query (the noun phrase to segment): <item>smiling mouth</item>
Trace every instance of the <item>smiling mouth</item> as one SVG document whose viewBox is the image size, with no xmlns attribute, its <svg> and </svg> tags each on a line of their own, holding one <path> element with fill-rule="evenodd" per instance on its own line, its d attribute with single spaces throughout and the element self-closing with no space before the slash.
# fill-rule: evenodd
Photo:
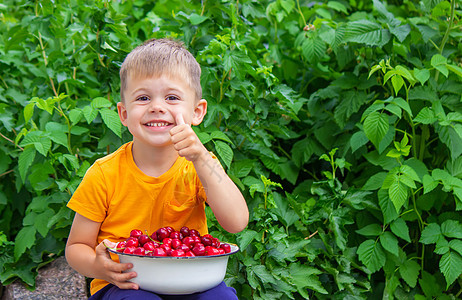
<svg viewBox="0 0 462 300">
<path fill-rule="evenodd" d="M 149 127 L 165 127 L 171 125 L 171 123 L 165 122 L 151 122 L 144 124 Z"/>
</svg>

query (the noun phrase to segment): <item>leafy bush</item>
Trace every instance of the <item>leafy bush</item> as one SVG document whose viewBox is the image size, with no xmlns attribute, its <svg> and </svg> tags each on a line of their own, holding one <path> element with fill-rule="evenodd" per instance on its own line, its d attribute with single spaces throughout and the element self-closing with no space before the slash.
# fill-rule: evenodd
<svg viewBox="0 0 462 300">
<path fill-rule="evenodd" d="M 119 100 L 118 69 L 126 54 L 145 39 L 166 36 L 182 39 L 203 67 L 202 86 L 210 107 L 205 120 L 196 130 L 203 143 L 218 155 L 231 177 L 245 194 L 251 213 L 249 227 L 240 234 L 232 235 L 222 231 L 208 209 L 211 233 L 239 245 L 242 251 L 230 259 L 226 280 L 245 299 L 296 299 L 307 298 L 328 299 L 394 297 L 401 299 L 456 298 L 461 295 L 462 281 L 462 157 L 462 40 L 460 0 L 388 1 L 343 0 L 318 2 L 293 0 L 261 1 L 209 1 L 103 2 L 86 0 L 29 2 L 5 0 L 1 5 L 0 80 L 0 213 L 0 281 L 7 284 L 18 278 L 33 286 L 37 268 L 62 254 L 72 215 L 65 205 L 91 163 L 131 138 L 119 122 L 114 106 Z"/>
</svg>

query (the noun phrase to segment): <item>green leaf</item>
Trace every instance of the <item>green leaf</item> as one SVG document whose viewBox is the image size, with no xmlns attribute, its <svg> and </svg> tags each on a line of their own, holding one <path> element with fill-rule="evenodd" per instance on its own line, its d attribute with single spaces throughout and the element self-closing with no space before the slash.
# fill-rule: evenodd
<svg viewBox="0 0 462 300">
<path fill-rule="evenodd" d="M 400 90 L 404 84 L 404 82 L 403 78 L 399 75 L 396 75 L 391 78 L 392 85 L 394 89 L 395 93 L 395 95 L 399 95 L 398 94 Z"/>
<path fill-rule="evenodd" d="M 441 226 L 436 223 L 431 223 L 426 226 L 422 232 L 421 237 L 419 241 L 420 242 L 424 244 L 431 244 L 436 243 L 439 239 L 443 238 L 443 236 L 441 232 Z"/>
<path fill-rule="evenodd" d="M 416 68 L 413 70 L 415 78 L 422 84 L 420 85 L 424 85 L 430 77 L 430 71 L 427 69 L 418 69 Z"/>
<path fill-rule="evenodd" d="M 393 100 L 389 103 L 395 104 L 404 110 L 412 117 L 413 115 L 412 111 L 408 103 L 403 98 L 399 97 L 395 98 L 393 98 Z"/>
<path fill-rule="evenodd" d="M 85 118 L 88 124 L 90 124 L 96 118 L 98 114 L 98 110 L 89 105 L 87 106 L 85 106 L 82 111 Z"/>
<path fill-rule="evenodd" d="M 363 146 L 366 145 L 369 140 L 365 134 L 364 131 L 358 131 L 353 134 L 350 140 L 350 146 L 352 150 L 353 153 Z"/>
<path fill-rule="evenodd" d="M 447 63 L 447 58 L 439 54 L 436 54 L 432 56 L 431 60 L 431 64 L 434 68 L 435 67 L 442 65 L 446 65 Z"/>
<path fill-rule="evenodd" d="M 384 219 L 384 224 L 387 224 L 394 220 L 398 218 L 398 214 L 396 210 L 394 205 L 390 199 L 386 190 L 379 190 L 378 193 L 379 203 Z"/>
<path fill-rule="evenodd" d="M 81 120 L 83 113 L 81 109 L 79 109 L 75 108 L 77 109 L 72 109 L 69 113 L 69 120 L 70 120 L 72 124 L 76 124 Z"/>
<path fill-rule="evenodd" d="M 392 183 L 389 188 L 389 196 L 396 209 L 397 212 L 399 212 L 401 208 L 405 203 L 408 197 L 408 187 L 398 178 L 396 178 Z"/>
<path fill-rule="evenodd" d="M 240 251 L 245 251 L 246 249 L 250 244 L 253 240 L 257 239 L 258 235 L 259 235 L 256 231 L 252 230 L 247 230 L 238 235 L 237 239 L 239 243 L 239 248 L 242 250 Z"/>
<path fill-rule="evenodd" d="M 420 270 L 420 265 L 414 260 L 410 259 L 406 261 L 399 267 L 399 272 L 404 281 L 411 287 L 413 288 L 416 286 L 418 277 Z"/>
<path fill-rule="evenodd" d="M 370 224 L 358 230 L 356 230 L 356 233 L 366 236 L 372 237 L 381 235 L 383 231 L 382 227 L 378 224 L 374 223 L 375 224 Z"/>
<path fill-rule="evenodd" d="M 462 239 L 462 224 L 455 220 L 447 220 L 441 224 L 441 233 L 445 236 L 451 238 L 455 238 Z"/>
<path fill-rule="evenodd" d="M 118 113 L 114 112 L 114 111 L 107 108 L 102 108 L 99 112 L 105 125 L 113 132 L 119 137 L 121 137 L 122 133 L 121 132 L 122 128 L 122 124 L 119 117 Z"/>
<path fill-rule="evenodd" d="M 379 243 L 373 240 L 367 240 L 360 244 L 357 250 L 357 253 L 360 261 L 363 262 L 366 267 L 373 273 L 381 269 L 385 265 L 386 257 L 382 247 Z"/>
<path fill-rule="evenodd" d="M 275 284 L 276 282 L 276 280 L 272 275 L 266 268 L 264 265 L 257 265 L 251 267 L 253 272 L 258 276 L 263 283 L 271 283 Z"/>
<path fill-rule="evenodd" d="M 293 282 L 297 287 L 298 291 L 299 290 L 311 289 L 319 293 L 328 294 L 328 293 L 320 281 L 318 276 L 322 272 L 317 269 L 304 264 L 295 263 L 291 263 L 289 267 L 289 273 Z"/>
<path fill-rule="evenodd" d="M 314 63 L 321 59 L 325 54 L 326 52 L 326 45 L 323 40 L 310 35 L 303 42 L 301 46 L 302 50 L 302 53 L 310 63 Z"/>
<path fill-rule="evenodd" d="M 48 122 L 45 127 L 47 132 L 50 133 L 50 137 L 52 141 L 63 146 L 67 147 L 68 145 L 68 138 L 66 134 L 68 131 L 68 127 L 65 125 L 59 123 L 53 122 Z"/>
<path fill-rule="evenodd" d="M 46 133 L 42 131 L 32 131 L 28 133 L 27 133 L 24 139 L 21 141 L 20 146 L 24 147 L 29 145 L 33 145 L 37 151 L 45 157 L 47 156 L 47 154 L 51 147 L 51 140 L 47 133 Z"/>
<path fill-rule="evenodd" d="M 409 228 L 406 223 L 402 218 L 398 218 L 391 223 L 390 228 L 393 233 L 397 236 L 401 238 L 410 243 L 411 241 L 409 233 Z"/>
<path fill-rule="evenodd" d="M 461 78 L 462 78 L 462 68 L 452 64 L 447 64 L 446 66 L 448 70 L 452 71 L 454 73 Z"/>
<path fill-rule="evenodd" d="M 389 232 L 390 231 L 386 231 L 381 235 L 380 236 L 380 242 L 383 248 L 397 257 L 398 257 L 399 253 L 398 240 L 393 233 Z"/>
<path fill-rule="evenodd" d="M 391 36 L 388 30 L 384 29 L 378 24 L 368 20 L 363 20 L 355 21 L 347 23 L 347 30 L 343 39 L 347 42 L 351 42 L 362 43 L 371 46 L 378 46 L 380 47 L 386 44 L 390 40 Z"/>
<path fill-rule="evenodd" d="M 334 1 L 329 1 L 327 4 L 328 7 L 333 9 L 334 10 L 339 12 L 343 12 L 344 14 L 348 14 L 347 7 L 345 7 L 345 5 L 340 2 Z"/>
<path fill-rule="evenodd" d="M 452 249 L 456 251 L 461 255 L 462 255 L 462 240 L 454 239 L 453 239 L 449 242 L 448 246 Z"/>
<path fill-rule="evenodd" d="M 97 109 L 104 108 L 110 108 L 112 105 L 112 103 L 107 99 L 103 97 L 95 97 L 91 102 L 91 108 Z"/>
<path fill-rule="evenodd" d="M 449 251 L 441 257 L 439 265 L 440 269 L 444 276 L 446 280 L 447 284 L 446 289 L 462 274 L 462 256 L 456 252 L 452 251 Z"/>
<path fill-rule="evenodd" d="M 383 184 L 386 177 L 387 177 L 387 173 L 385 172 L 380 172 L 378 173 L 373 175 L 369 178 L 365 184 L 362 189 L 365 190 L 377 190 L 381 188 Z"/>
<path fill-rule="evenodd" d="M 360 108 L 367 100 L 367 96 L 364 92 L 352 91 L 347 91 L 342 98 L 342 99 L 335 109 L 334 113 L 334 117 L 336 122 L 340 128 L 343 128 L 349 119 L 354 113 L 358 112 Z"/>
<path fill-rule="evenodd" d="M 426 194 L 430 192 L 435 189 L 438 185 L 439 184 L 438 181 L 433 179 L 433 177 L 427 174 L 425 176 L 424 174 L 423 180 L 424 194 Z"/>
<path fill-rule="evenodd" d="M 206 16 L 202 16 L 195 13 L 192 13 L 189 17 L 189 19 L 192 25 L 198 25 L 202 23 L 209 18 Z"/>
<path fill-rule="evenodd" d="M 25 147 L 23 152 L 19 155 L 18 166 L 19 171 L 23 184 L 25 181 L 26 174 L 28 170 L 35 158 L 36 153 L 36 149 L 32 145 L 28 145 L 30 146 Z"/>
<path fill-rule="evenodd" d="M 214 140 L 213 142 L 218 155 L 223 161 L 228 168 L 230 167 L 233 157 L 233 151 L 230 146 L 226 143 L 220 140 Z"/>
<path fill-rule="evenodd" d="M 404 41 L 411 31 L 411 28 L 409 24 L 404 24 L 406 25 L 403 25 L 395 27 L 390 27 L 390 32 L 395 36 L 396 36 L 399 41 L 402 42 Z"/>
<path fill-rule="evenodd" d="M 34 226 L 24 226 L 18 233 L 15 239 L 15 243 L 14 252 L 15 261 L 18 261 L 20 257 L 26 250 L 27 249 L 31 248 L 37 238 L 35 238 L 36 230 Z"/>
<path fill-rule="evenodd" d="M 373 143 L 378 150 L 380 143 L 387 133 L 389 128 L 388 117 L 385 113 L 373 112 L 368 115 L 364 121 L 364 131 L 369 140 Z"/>
<path fill-rule="evenodd" d="M 25 123 L 29 122 L 33 115 L 35 106 L 35 102 L 32 102 L 28 104 L 24 107 L 24 119 Z"/>
</svg>

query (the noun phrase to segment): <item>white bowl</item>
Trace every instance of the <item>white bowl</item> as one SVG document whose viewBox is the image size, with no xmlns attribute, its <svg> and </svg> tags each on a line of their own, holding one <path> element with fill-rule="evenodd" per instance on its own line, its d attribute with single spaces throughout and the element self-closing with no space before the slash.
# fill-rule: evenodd
<svg viewBox="0 0 462 300">
<path fill-rule="evenodd" d="M 171 295 L 175 295 L 190 294 L 207 290 L 220 284 L 224 279 L 226 272 L 229 255 L 233 254 L 239 251 L 239 246 L 230 243 L 231 248 L 231 252 L 226 254 L 211 256 L 179 257 L 169 257 L 140 256 L 131 254 L 120 253 L 111 248 L 109 251 L 118 255 L 121 263 L 132 263 L 134 267 L 126 272 L 135 271 L 138 275 L 130 281 L 138 284 L 141 289 L 150 291 L 158 294 Z"/>
</svg>

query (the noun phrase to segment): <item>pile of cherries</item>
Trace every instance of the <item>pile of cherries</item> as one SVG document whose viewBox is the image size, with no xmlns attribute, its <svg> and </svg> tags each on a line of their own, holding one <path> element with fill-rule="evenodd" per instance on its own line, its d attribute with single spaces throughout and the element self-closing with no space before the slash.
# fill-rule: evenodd
<svg viewBox="0 0 462 300">
<path fill-rule="evenodd" d="M 154 231 L 151 235 L 145 234 L 140 229 L 133 229 L 130 233 L 130 237 L 123 241 L 118 243 L 115 250 L 121 253 L 131 254 L 145 256 L 166 256 L 181 257 L 186 256 L 190 257 L 199 256 L 209 256 L 229 253 L 232 247 L 226 243 L 221 243 L 218 238 L 215 238 L 208 234 L 201 236 L 197 230 L 184 226 L 179 231 L 175 231 L 171 226 L 166 226 Z"/>
</svg>

